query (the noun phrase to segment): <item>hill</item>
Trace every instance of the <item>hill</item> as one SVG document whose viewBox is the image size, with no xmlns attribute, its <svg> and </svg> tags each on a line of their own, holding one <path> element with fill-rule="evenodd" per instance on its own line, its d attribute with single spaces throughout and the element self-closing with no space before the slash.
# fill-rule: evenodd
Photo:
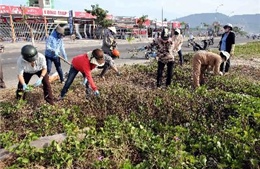
<svg viewBox="0 0 260 169">
<path fill-rule="evenodd" d="M 260 26 L 259 22 L 260 18 L 260 14 L 253 14 L 235 15 L 230 17 L 224 14 L 220 13 L 202 13 L 200 14 L 194 14 L 183 17 L 177 19 L 178 21 L 182 21 L 188 23 L 189 23 L 191 28 L 194 28 L 201 25 L 201 23 L 204 23 L 211 24 L 215 21 L 217 21 L 221 23 L 221 24 L 230 23 L 231 23 L 236 26 L 242 27 L 246 30 L 244 31 L 255 33 L 260 33 Z"/>
</svg>

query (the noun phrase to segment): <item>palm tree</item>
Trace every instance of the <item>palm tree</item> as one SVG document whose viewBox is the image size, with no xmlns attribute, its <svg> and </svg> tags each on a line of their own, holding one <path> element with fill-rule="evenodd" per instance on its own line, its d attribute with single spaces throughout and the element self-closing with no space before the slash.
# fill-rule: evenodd
<svg viewBox="0 0 260 169">
<path fill-rule="evenodd" d="M 142 16 L 139 18 L 138 18 L 137 22 L 139 29 L 139 36 L 141 40 L 141 30 L 144 26 L 142 25 L 147 21 L 148 15 L 144 15 Z"/>
</svg>

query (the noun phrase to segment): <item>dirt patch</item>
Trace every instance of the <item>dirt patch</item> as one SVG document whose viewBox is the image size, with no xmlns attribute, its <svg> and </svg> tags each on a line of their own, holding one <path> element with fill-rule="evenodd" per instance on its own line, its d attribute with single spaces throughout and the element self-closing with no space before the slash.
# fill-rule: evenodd
<svg viewBox="0 0 260 169">
<path fill-rule="evenodd" d="M 253 58 L 251 59 L 235 59 L 231 60 L 231 63 L 232 65 L 241 66 L 241 65 L 254 67 L 256 68 L 260 68 L 260 58 Z"/>
</svg>

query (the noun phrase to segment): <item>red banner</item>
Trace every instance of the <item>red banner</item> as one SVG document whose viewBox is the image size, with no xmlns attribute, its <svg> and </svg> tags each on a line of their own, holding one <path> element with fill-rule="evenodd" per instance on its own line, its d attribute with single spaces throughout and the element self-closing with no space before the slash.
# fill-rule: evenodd
<svg viewBox="0 0 260 169">
<path fill-rule="evenodd" d="M 140 29 L 142 30 L 138 29 L 133 29 L 133 33 L 136 35 L 146 35 L 147 33 L 147 29 Z"/>
<path fill-rule="evenodd" d="M 22 13 L 22 12 L 19 6 L 9 6 L 10 10 L 10 14 L 16 14 L 21 15 Z"/>
<path fill-rule="evenodd" d="M 9 6 L 5 5 L 0 5 L 0 14 L 10 14 L 10 10 Z"/>
<path fill-rule="evenodd" d="M 172 23 L 172 27 L 175 29 L 176 28 L 181 28 L 181 23 L 177 21 Z"/>
<path fill-rule="evenodd" d="M 35 7 L 26 7 L 25 10 L 25 14 L 30 15 L 42 16 L 43 14 L 43 10 L 41 8 Z"/>
<path fill-rule="evenodd" d="M 75 10 L 74 15 L 74 17 L 76 18 L 80 18 L 93 19 L 97 17 L 93 16 L 90 14 L 86 12 L 76 12 Z"/>
<path fill-rule="evenodd" d="M 0 5 L 0 14 L 8 14 L 21 15 L 22 13 L 21 7 L 19 6 L 12 6 Z M 43 12 L 41 8 L 35 7 L 24 7 L 25 11 L 24 11 L 26 15 L 29 15 L 42 16 Z"/>
</svg>

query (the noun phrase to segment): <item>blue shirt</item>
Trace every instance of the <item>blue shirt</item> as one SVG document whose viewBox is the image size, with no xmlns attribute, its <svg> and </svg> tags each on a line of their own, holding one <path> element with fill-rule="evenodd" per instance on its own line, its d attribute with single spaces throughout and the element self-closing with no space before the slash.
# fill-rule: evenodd
<svg viewBox="0 0 260 169">
<path fill-rule="evenodd" d="M 57 53 L 61 53 L 65 60 L 66 59 L 67 61 L 67 55 L 65 51 L 63 41 L 62 39 L 58 37 L 58 33 L 55 31 L 47 38 L 46 43 L 46 45 L 45 56 L 49 58 L 57 57 L 55 56 L 55 52 Z"/>
<path fill-rule="evenodd" d="M 222 51 L 226 51 L 226 42 L 228 35 L 228 33 L 225 33 L 221 41 L 222 41 L 221 44 L 220 50 Z"/>
</svg>

